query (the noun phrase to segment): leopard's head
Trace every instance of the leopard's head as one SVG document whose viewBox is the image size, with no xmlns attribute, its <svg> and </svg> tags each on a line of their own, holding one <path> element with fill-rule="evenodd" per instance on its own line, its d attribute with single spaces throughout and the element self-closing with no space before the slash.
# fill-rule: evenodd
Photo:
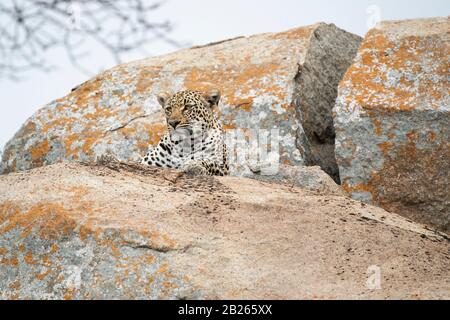
<svg viewBox="0 0 450 320">
<path fill-rule="evenodd" d="M 171 136 L 175 133 L 187 133 L 191 134 L 195 129 L 206 130 L 213 128 L 217 125 L 217 122 L 214 113 L 214 108 L 218 105 L 220 98 L 220 90 L 214 89 L 207 93 L 203 93 L 196 91 L 181 91 L 172 95 L 165 93 L 158 95 L 157 100 L 164 109 L 168 128 Z"/>
</svg>

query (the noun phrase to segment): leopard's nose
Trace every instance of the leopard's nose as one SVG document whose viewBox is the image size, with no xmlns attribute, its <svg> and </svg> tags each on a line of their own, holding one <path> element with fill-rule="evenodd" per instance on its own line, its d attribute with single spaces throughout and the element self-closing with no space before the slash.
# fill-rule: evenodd
<svg viewBox="0 0 450 320">
<path fill-rule="evenodd" d="M 181 121 L 177 120 L 169 120 L 168 123 L 169 121 L 169 125 L 175 129 Z"/>
</svg>

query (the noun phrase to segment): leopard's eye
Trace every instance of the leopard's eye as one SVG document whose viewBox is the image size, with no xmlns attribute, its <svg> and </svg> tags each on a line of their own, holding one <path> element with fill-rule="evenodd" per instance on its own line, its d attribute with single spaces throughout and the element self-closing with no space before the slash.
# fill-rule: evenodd
<svg viewBox="0 0 450 320">
<path fill-rule="evenodd" d="M 185 113 L 186 113 L 191 109 L 192 105 L 193 104 L 185 104 L 181 109 L 182 112 Z"/>
</svg>

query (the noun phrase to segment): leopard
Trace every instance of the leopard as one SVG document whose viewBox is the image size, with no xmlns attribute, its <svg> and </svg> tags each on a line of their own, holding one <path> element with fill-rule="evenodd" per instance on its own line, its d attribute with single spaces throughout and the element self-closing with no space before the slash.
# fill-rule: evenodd
<svg viewBox="0 0 450 320">
<path fill-rule="evenodd" d="M 166 168 L 172 168 L 191 175 L 220 176 L 228 175 L 229 167 L 223 128 L 217 114 L 221 93 L 219 89 L 212 89 L 206 92 L 191 90 L 178 91 L 174 94 L 164 92 L 157 95 L 157 100 L 163 109 L 166 120 L 167 131 L 161 138 L 156 146 L 150 146 L 146 154 L 141 160 L 141 164 Z"/>
</svg>

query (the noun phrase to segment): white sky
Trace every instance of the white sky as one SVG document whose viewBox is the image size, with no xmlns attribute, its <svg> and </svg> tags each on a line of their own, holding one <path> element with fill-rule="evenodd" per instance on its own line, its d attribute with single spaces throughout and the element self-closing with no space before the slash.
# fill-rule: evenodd
<svg viewBox="0 0 450 320">
<path fill-rule="evenodd" d="M 196 45 L 244 35 L 249 35 L 258 33 L 283 31 L 292 28 L 322 22 L 335 23 L 338 27 L 362 36 L 366 33 L 370 24 L 379 17 L 383 20 L 392 20 L 425 17 L 446 16 L 450 15 L 450 0 L 284 0 L 169 0 L 159 11 L 160 16 L 173 22 L 176 26 L 171 38 Z M 7 80 L 0 80 L 1 113 L 0 118 L 0 150 L 30 115 L 50 101 L 65 96 L 71 88 L 86 80 L 87 76 L 72 67 L 67 60 L 62 49 L 50 53 L 52 61 L 60 67 L 50 74 L 37 71 L 28 73 L 25 80 L 18 82 Z M 93 52 L 89 59 L 92 64 L 105 68 L 113 67 L 113 62 L 106 58 L 104 51 Z M 152 55 L 162 54 L 175 49 L 162 44 L 155 43 L 150 51 Z M 145 57 L 136 55 L 135 59 Z"/>
</svg>

